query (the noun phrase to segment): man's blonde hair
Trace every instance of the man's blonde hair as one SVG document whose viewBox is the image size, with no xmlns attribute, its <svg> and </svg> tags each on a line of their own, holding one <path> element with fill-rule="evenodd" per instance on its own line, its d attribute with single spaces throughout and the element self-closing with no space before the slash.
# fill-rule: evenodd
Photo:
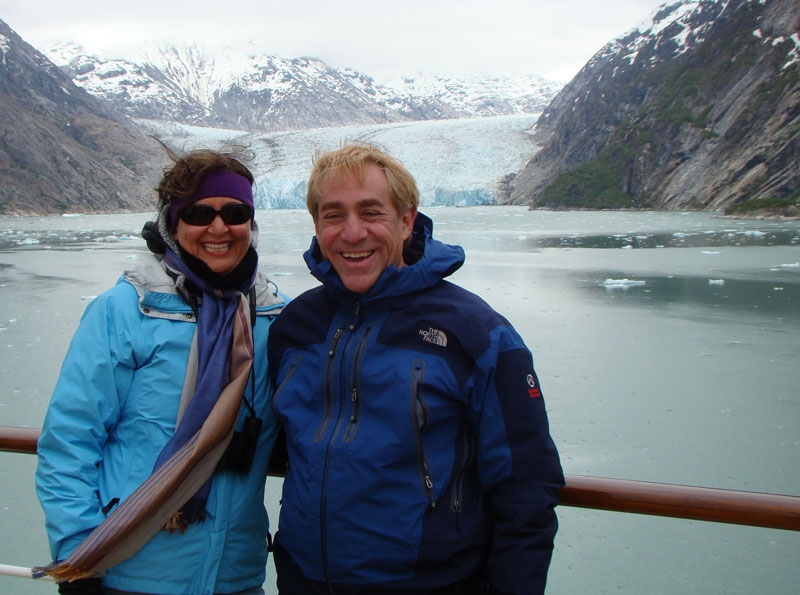
<svg viewBox="0 0 800 595">
<path fill-rule="evenodd" d="M 321 195 L 320 186 L 328 174 L 340 179 L 350 174 L 354 175 L 359 182 L 364 182 L 368 165 L 376 165 L 382 169 L 386 176 L 390 195 L 399 214 L 403 214 L 410 208 L 416 209 L 419 204 L 419 194 L 414 177 L 398 160 L 376 146 L 371 144 L 347 144 L 338 149 L 320 154 L 314 158 L 312 170 L 308 183 L 307 198 L 307 207 L 314 220 L 317 221 L 317 208 Z"/>
</svg>

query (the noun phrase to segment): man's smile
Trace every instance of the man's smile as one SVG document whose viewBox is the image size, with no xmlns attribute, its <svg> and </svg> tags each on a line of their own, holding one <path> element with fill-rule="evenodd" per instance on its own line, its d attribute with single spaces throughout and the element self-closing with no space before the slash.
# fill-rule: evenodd
<svg viewBox="0 0 800 595">
<path fill-rule="evenodd" d="M 342 252 L 341 255 L 346 259 L 350 260 L 361 259 L 366 258 L 372 255 L 375 251 L 363 251 L 361 252 Z"/>
</svg>

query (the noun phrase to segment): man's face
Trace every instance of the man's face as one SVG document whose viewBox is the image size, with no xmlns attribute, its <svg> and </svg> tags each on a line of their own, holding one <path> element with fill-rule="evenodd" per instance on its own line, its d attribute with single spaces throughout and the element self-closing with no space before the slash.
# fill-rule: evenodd
<svg viewBox="0 0 800 595">
<path fill-rule="evenodd" d="M 329 174 L 322 180 L 315 224 L 316 235 L 323 257 L 330 261 L 346 288 L 356 293 L 364 293 L 372 287 L 384 269 L 391 265 L 401 268 L 405 265 L 402 257 L 404 243 L 411 233 L 416 212 L 414 208 L 401 215 L 397 211 L 391 198 L 385 173 L 379 166 L 372 164 L 367 166 L 365 178 L 361 184 L 353 174 L 347 174 L 340 179 Z"/>
</svg>

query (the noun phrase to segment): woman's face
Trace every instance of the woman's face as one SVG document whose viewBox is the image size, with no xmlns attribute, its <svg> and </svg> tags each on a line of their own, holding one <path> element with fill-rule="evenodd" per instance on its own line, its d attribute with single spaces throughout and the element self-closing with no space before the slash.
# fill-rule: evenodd
<svg viewBox="0 0 800 595">
<path fill-rule="evenodd" d="M 251 220 L 235 225 L 226 224 L 218 213 L 208 225 L 191 225 L 182 220 L 179 211 L 178 221 L 175 233 L 175 239 L 185 251 L 205 262 L 212 271 L 218 274 L 228 274 L 241 263 L 250 245 L 251 235 Z M 197 201 L 190 206 L 206 205 L 218 210 L 229 204 L 242 204 L 239 200 L 228 197 L 208 197 Z"/>
</svg>

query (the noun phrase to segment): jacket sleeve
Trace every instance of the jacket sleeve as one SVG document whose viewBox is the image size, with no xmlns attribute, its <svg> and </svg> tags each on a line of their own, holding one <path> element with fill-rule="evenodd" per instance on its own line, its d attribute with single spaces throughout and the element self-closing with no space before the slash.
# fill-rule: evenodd
<svg viewBox="0 0 800 595">
<path fill-rule="evenodd" d="M 77 546 L 104 518 L 98 491 L 99 468 L 109 431 L 114 425 L 120 410 L 120 387 L 124 386 L 134 367 L 131 345 L 123 325 L 116 324 L 115 304 L 120 298 L 135 299 L 120 293 L 133 290 L 119 286 L 99 296 L 88 305 L 67 351 L 45 418 L 42 433 L 38 443 L 38 463 L 35 477 L 37 494 L 43 508 L 52 558 L 57 561 L 66 558 Z"/>
<path fill-rule="evenodd" d="M 511 326 L 493 330 L 492 347 L 479 364 L 476 391 L 485 393 L 479 397 L 478 444 L 478 465 L 492 525 L 492 542 L 487 568 L 492 594 L 531 594 L 544 592 L 557 526 L 555 510 L 564 478 L 557 449 L 550 435 L 545 404 L 530 352 Z"/>
</svg>

